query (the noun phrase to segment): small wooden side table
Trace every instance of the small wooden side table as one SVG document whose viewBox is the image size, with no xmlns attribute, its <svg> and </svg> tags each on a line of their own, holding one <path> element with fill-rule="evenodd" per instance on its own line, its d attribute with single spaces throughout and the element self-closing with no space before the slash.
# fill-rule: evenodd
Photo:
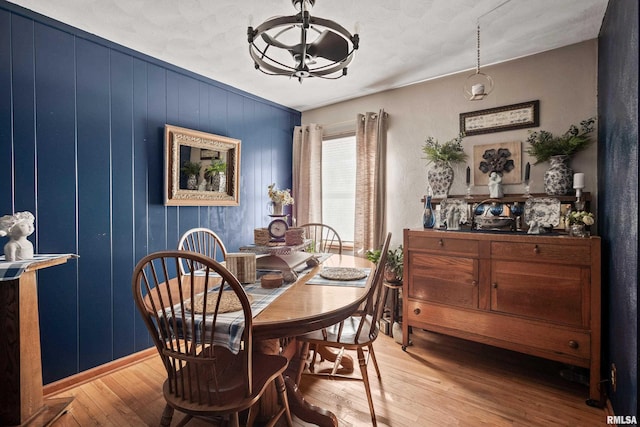
<svg viewBox="0 0 640 427">
<path fill-rule="evenodd" d="M 65 398 L 43 399 L 43 392 L 40 338 L 38 311 L 36 271 L 44 268 L 62 264 L 75 255 L 68 254 L 56 256 L 36 256 L 18 277 L 0 281 L 0 326 L 4 332 L 0 336 L 0 425 L 7 426 L 19 425 L 40 426 L 50 425 L 63 413 L 73 398 Z M 0 260 L 0 267 L 11 264 Z"/>
<path fill-rule="evenodd" d="M 401 320 L 401 316 L 399 308 L 399 294 L 403 287 L 403 282 L 389 282 L 384 279 L 383 283 L 386 288 L 392 293 L 392 300 L 390 310 L 390 328 L 392 328 L 394 323 Z"/>
</svg>

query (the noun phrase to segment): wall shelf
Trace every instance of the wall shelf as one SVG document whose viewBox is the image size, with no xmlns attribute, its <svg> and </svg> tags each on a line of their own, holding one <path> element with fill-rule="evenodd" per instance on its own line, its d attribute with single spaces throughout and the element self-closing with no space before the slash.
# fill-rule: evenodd
<svg viewBox="0 0 640 427">
<path fill-rule="evenodd" d="M 577 200 L 575 194 L 560 196 L 551 196 L 544 193 L 530 193 L 531 197 L 539 198 L 542 197 L 549 197 L 558 199 L 563 204 L 573 203 Z M 468 203 L 478 203 L 491 198 L 488 194 L 482 194 L 478 195 L 474 194 L 469 197 L 462 195 L 450 195 L 448 199 L 463 199 L 468 201 Z M 525 202 L 529 198 L 522 194 L 505 194 L 502 198 L 494 199 L 504 203 Z M 591 192 L 582 192 L 582 200 L 587 203 L 591 201 Z M 444 198 L 432 198 L 432 204 L 439 204 Z M 422 196 L 421 202 L 424 204 L 426 200 L 426 196 Z"/>
</svg>

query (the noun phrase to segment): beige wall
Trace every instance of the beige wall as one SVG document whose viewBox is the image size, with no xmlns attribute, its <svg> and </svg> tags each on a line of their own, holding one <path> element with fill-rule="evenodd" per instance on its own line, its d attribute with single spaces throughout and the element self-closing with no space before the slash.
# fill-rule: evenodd
<svg viewBox="0 0 640 427">
<path fill-rule="evenodd" d="M 485 100 L 472 102 L 465 99 L 462 89 L 468 73 L 463 73 L 383 92 L 320 108 L 303 112 L 302 123 L 317 123 L 327 125 L 331 128 L 345 128 L 344 122 L 354 119 L 358 112 L 385 110 L 390 114 L 388 137 L 387 227 L 394 235 L 393 244 L 402 242 L 402 229 L 421 227 L 422 205 L 420 201 L 427 188 L 426 165 L 421 148 L 427 136 L 433 136 L 443 142 L 459 134 L 459 113 L 485 109 L 534 100 L 540 100 L 540 128 L 556 134 L 563 134 L 572 123 L 578 125 L 581 120 L 597 114 L 597 41 L 590 41 L 488 67 L 482 67 L 482 71 L 494 78 L 495 89 Z M 532 192 L 543 192 L 543 175 L 549 163 L 533 165 L 535 160 L 526 155 L 528 129 L 521 129 L 466 137 L 463 143 L 471 163 L 474 145 L 504 142 L 521 141 L 523 154 L 522 168 L 527 161 L 531 163 Z M 570 163 L 575 172 L 585 172 L 586 191 L 596 193 L 596 144 L 592 144 L 590 148 L 576 155 Z M 455 169 L 456 176 L 450 194 L 461 195 L 466 193 L 465 176 L 466 165 L 458 165 Z M 523 185 L 505 185 L 505 194 L 523 193 Z M 473 187 L 473 194 L 488 194 L 488 187 Z M 590 206 L 595 210 L 595 199 Z"/>
</svg>

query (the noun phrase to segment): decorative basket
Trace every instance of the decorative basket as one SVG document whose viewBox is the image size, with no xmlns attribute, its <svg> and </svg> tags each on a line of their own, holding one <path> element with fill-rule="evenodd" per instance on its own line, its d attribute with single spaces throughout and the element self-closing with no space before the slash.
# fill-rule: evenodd
<svg viewBox="0 0 640 427">
<path fill-rule="evenodd" d="M 257 245 L 264 246 L 268 244 L 270 240 L 270 236 L 267 228 L 257 228 L 255 229 L 254 230 L 254 243 Z"/>
<path fill-rule="evenodd" d="M 294 245 L 300 245 L 304 243 L 305 235 L 305 230 L 302 228 L 289 228 L 285 233 L 285 244 L 293 246 Z"/>
</svg>

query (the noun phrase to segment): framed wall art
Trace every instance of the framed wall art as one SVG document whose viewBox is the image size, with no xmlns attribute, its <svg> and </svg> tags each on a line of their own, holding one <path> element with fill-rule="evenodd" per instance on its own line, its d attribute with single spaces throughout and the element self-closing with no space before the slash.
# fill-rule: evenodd
<svg viewBox="0 0 640 427">
<path fill-rule="evenodd" d="M 502 184 L 518 184 L 522 182 L 522 169 L 521 164 L 522 160 L 521 147 L 521 142 L 505 142 L 503 143 L 498 143 L 479 145 L 473 146 L 473 182 L 474 186 L 483 186 L 488 185 L 490 173 L 496 171 L 502 175 Z"/>
<path fill-rule="evenodd" d="M 460 113 L 460 132 L 467 136 L 511 130 L 525 128 L 535 127 L 539 126 L 539 100 L 522 103 L 465 113 Z"/>
<path fill-rule="evenodd" d="M 170 125 L 165 125 L 165 205 L 174 206 L 239 206 L 240 152 L 241 141 L 236 139 Z"/>
</svg>

